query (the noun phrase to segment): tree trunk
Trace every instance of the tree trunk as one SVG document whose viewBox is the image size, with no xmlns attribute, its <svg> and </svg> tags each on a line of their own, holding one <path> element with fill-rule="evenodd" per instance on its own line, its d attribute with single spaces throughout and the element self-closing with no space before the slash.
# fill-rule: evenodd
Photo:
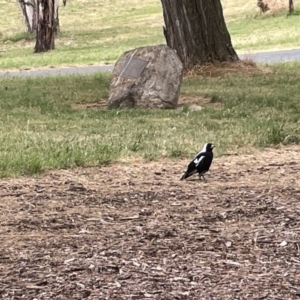
<svg viewBox="0 0 300 300">
<path fill-rule="evenodd" d="M 291 14 L 294 10 L 294 5 L 293 0 L 289 0 L 289 11 Z"/>
<path fill-rule="evenodd" d="M 55 0 L 37 0 L 37 21 L 38 19 L 36 34 L 36 39 L 35 52 L 43 52 L 54 49 L 54 32 L 55 4 Z"/>
<path fill-rule="evenodd" d="M 36 1 L 34 0 L 19 0 L 20 7 L 24 18 L 25 23 L 26 31 L 30 33 L 34 33 L 36 30 L 37 21 L 36 10 Z"/>
<path fill-rule="evenodd" d="M 230 36 L 227 29 L 223 15 L 223 11 L 220 0 L 161 0 L 162 4 L 165 23 L 164 32 L 168 46 L 176 50 L 185 68 L 192 68 L 193 66 L 208 62 L 212 62 L 216 61 L 223 62 L 225 61 L 232 62 L 239 60 L 239 59 L 232 45 Z"/>
<path fill-rule="evenodd" d="M 59 4 L 59 0 L 55 0 L 54 9 L 54 33 L 57 34 L 60 32 L 59 16 L 58 12 Z"/>
</svg>

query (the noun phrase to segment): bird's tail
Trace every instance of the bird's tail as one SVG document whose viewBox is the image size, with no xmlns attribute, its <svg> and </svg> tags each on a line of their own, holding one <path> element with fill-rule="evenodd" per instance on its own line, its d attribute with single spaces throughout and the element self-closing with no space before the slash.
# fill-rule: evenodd
<svg viewBox="0 0 300 300">
<path fill-rule="evenodd" d="M 187 178 L 187 172 L 185 172 L 180 179 L 181 180 L 183 180 Z"/>
</svg>

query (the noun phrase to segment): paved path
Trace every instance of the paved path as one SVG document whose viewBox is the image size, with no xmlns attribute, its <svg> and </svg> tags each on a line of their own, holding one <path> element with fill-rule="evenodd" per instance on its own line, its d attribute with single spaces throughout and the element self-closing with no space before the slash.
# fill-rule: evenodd
<svg viewBox="0 0 300 300">
<path fill-rule="evenodd" d="M 63 75 L 80 74 L 91 74 L 99 72 L 111 72 L 113 68 L 113 65 L 95 65 L 91 66 L 87 66 L 69 67 L 62 67 L 42 69 L 17 70 L 10 71 L 0 71 L 0 77 L 32 77 L 55 76 Z"/>
<path fill-rule="evenodd" d="M 94 65 L 92 66 L 66 67 L 63 67 L 44 69 L 18 70 L 12 71 L 0 71 L 0 77 L 14 77 L 18 76 L 23 77 L 54 76 L 62 75 L 81 74 L 91 74 L 99 72 L 111 72 L 113 68 L 113 65 Z M 271 63 L 291 61 L 300 60 L 300 49 L 294 49 L 290 50 L 285 50 L 270 52 L 264 52 L 248 54 L 240 55 L 238 56 L 242 59 L 248 58 L 260 63 Z"/>
<path fill-rule="evenodd" d="M 260 63 L 272 63 L 283 62 L 300 60 L 300 49 L 293 49 L 291 50 L 284 50 L 269 52 L 264 52 L 249 54 L 239 55 L 240 59 L 248 58 Z"/>
</svg>

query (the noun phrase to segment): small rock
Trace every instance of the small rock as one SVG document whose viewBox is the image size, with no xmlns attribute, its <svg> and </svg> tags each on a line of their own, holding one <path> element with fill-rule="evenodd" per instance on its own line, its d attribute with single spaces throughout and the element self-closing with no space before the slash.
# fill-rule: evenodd
<svg viewBox="0 0 300 300">
<path fill-rule="evenodd" d="M 82 289 L 86 288 L 85 287 L 85 285 L 80 283 L 76 283 L 76 285 Z"/>
<path fill-rule="evenodd" d="M 232 242 L 230 241 L 228 241 L 225 243 L 226 247 L 231 247 L 232 246 Z"/>
<path fill-rule="evenodd" d="M 284 247 L 285 245 L 286 247 L 287 243 L 286 241 L 282 241 L 280 244 L 280 246 Z"/>
</svg>

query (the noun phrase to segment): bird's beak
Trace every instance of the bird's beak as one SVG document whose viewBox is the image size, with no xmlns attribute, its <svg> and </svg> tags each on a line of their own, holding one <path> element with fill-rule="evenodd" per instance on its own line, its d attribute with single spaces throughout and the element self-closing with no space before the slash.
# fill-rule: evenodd
<svg viewBox="0 0 300 300">
<path fill-rule="evenodd" d="M 211 147 L 212 149 L 216 147 L 214 146 L 213 144 Z"/>
</svg>

